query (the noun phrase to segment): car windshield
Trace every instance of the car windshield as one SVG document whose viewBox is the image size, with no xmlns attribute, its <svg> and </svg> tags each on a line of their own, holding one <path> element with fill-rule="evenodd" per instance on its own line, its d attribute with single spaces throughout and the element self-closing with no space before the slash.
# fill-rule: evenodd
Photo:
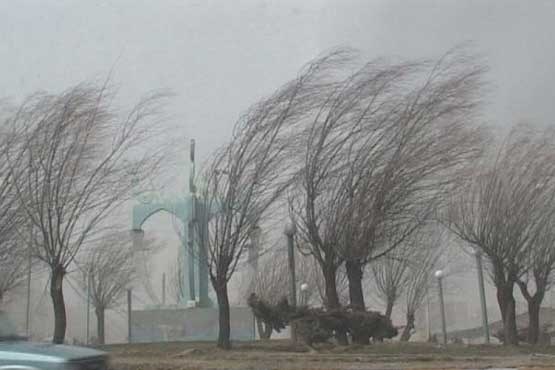
<svg viewBox="0 0 555 370">
<path fill-rule="evenodd" d="M 24 339 L 17 334 L 16 327 L 14 323 L 8 315 L 4 312 L 0 311 L 0 340 Z"/>
</svg>

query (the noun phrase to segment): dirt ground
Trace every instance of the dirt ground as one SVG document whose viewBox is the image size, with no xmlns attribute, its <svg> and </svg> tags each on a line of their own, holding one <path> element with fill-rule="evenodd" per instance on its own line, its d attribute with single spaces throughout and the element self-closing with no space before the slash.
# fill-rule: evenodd
<svg viewBox="0 0 555 370">
<path fill-rule="evenodd" d="M 235 343 L 232 351 L 218 350 L 213 343 L 200 342 L 188 343 L 170 343 L 115 345 L 103 347 L 111 354 L 111 370 L 218 370 L 222 369 L 261 370 L 293 369 L 297 370 L 340 369 L 481 369 L 507 368 L 555 370 L 555 347 L 531 347 L 523 345 L 518 347 L 449 345 L 446 349 L 435 345 L 420 343 L 397 343 L 366 346 L 353 346 L 343 347 L 329 345 L 318 347 L 316 352 L 310 352 L 302 346 L 293 346 L 285 339 L 266 342 Z"/>
</svg>

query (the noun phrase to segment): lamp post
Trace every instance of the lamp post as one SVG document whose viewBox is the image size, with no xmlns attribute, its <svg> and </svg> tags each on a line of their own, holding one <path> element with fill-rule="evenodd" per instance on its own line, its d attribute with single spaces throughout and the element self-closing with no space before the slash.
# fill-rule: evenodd
<svg viewBox="0 0 555 370">
<path fill-rule="evenodd" d="M 292 307 L 296 307 L 296 283 L 295 270 L 294 247 L 294 236 L 296 232 L 296 226 L 294 222 L 290 221 L 284 228 L 284 233 L 287 237 L 288 255 L 288 261 L 290 277 L 289 282 L 289 300 Z M 291 329 L 291 340 L 296 343 L 296 329 L 294 324 L 291 324 L 290 331 Z"/>
<path fill-rule="evenodd" d="M 301 295 L 301 305 L 304 306 L 308 304 L 308 284 L 306 283 L 304 283 L 300 285 Z"/>
<path fill-rule="evenodd" d="M 132 343 L 132 290 L 130 286 L 127 291 L 127 310 L 128 316 L 127 314 L 128 322 L 128 343 Z"/>
<path fill-rule="evenodd" d="M 89 345 L 90 337 L 90 310 L 91 290 L 91 270 L 87 271 L 87 286 L 86 284 L 87 290 L 86 311 L 86 339 L 85 341 L 86 345 Z"/>
<path fill-rule="evenodd" d="M 444 276 L 444 272 L 441 270 L 437 270 L 435 273 L 435 277 L 437 278 L 438 282 L 439 297 L 440 303 L 440 307 L 442 323 L 443 344 L 446 345 L 447 343 L 447 339 L 446 320 L 445 313 L 444 300 L 443 293 L 442 280 Z"/>
<path fill-rule="evenodd" d="M 485 293 L 483 273 L 482 260 L 482 254 L 480 250 L 473 248 L 472 253 L 476 259 L 476 265 L 477 269 L 479 290 L 481 307 L 482 315 L 482 325 L 485 337 L 485 341 L 488 345 L 490 342 L 490 336 L 488 323 L 487 308 Z"/>
</svg>

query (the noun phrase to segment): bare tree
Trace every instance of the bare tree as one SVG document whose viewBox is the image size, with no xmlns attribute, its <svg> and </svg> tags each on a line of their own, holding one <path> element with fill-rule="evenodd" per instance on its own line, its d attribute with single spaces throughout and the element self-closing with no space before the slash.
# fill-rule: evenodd
<svg viewBox="0 0 555 370">
<path fill-rule="evenodd" d="M 181 302 L 186 293 L 185 280 L 185 276 L 183 268 L 183 258 L 180 254 L 176 260 L 170 263 L 168 269 L 169 274 L 168 279 L 168 286 L 169 292 L 174 298 L 176 303 Z"/>
<path fill-rule="evenodd" d="M 24 282 L 28 272 L 30 265 L 28 248 L 23 245 L 17 245 L 17 241 L 11 241 L 3 242 L 0 251 L 0 303 L 4 302 L 8 294 L 21 286 Z"/>
<path fill-rule="evenodd" d="M 408 261 L 404 284 L 405 309 L 406 323 L 400 338 L 401 341 L 408 341 L 415 326 L 415 317 L 416 313 L 421 307 L 430 290 L 433 280 L 433 275 L 437 268 L 441 258 L 444 254 L 444 249 L 441 244 L 442 240 L 442 233 L 436 229 L 425 230 L 415 237 L 410 239 L 409 243 L 416 243 L 412 246 L 413 254 L 410 261 Z"/>
<path fill-rule="evenodd" d="M 487 157 L 481 163 L 477 163 L 476 171 L 467 183 L 464 192 L 453 198 L 447 217 L 450 229 L 463 240 L 480 250 L 486 257 L 493 282 L 497 290 L 497 299 L 504 324 L 505 344 L 518 344 L 515 307 L 514 286 L 529 269 L 530 251 L 545 235 L 543 231 L 550 225 L 554 209 L 555 194 L 553 187 L 555 180 L 555 152 L 553 130 L 545 130 L 538 132 L 526 127 L 520 126 L 512 130 L 506 139 Z"/>
<path fill-rule="evenodd" d="M 411 258 L 415 251 L 410 250 L 404 245 L 393 250 L 385 256 L 375 261 L 371 265 L 371 269 L 377 297 L 385 304 L 385 316 L 390 319 L 395 304 L 404 293 L 405 288 L 409 284 L 408 279 L 408 271 Z"/>
<path fill-rule="evenodd" d="M 335 271 L 345 260 L 351 304 L 354 308 L 364 310 L 365 306 L 362 284 L 364 267 L 367 263 L 386 254 L 395 248 L 424 222 L 439 201 L 457 185 L 463 169 L 479 153 L 481 141 L 479 131 L 472 123 L 479 102 L 481 78 L 484 68 L 462 53 L 451 52 L 436 62 L 392 63 L 380 60 L 366 64 L 350 76 L 338 83 L 321 106 L 314 120 L 309 126 L 305 147 L 301 154 L 303 165 L 291 206 L 300 225 L 299 229 L 315 257 L 320 263 L 329 286 L 328 301 L 337 306 L 334 290 Z"/>
<path fill-rule="evenodd" d="M 539 235 L 534 243 L 529 250 L 526 264 L 529 268 L 522 277 L 516 281 L 524 298 L 526 299 L 528 307 L 528 339 L 529 344 L 537 344 L 540 336 L 540 308 L 546 294 L 553 286 L 555 282 L 554 269 L 555 271 L 555 218 L 551 209 L 538 209 L 546 217 L 551 217 L 542 229 L 538 231 Z M 543 204 L 548 207 L 554 206 L 550 201 Z M 549 191 L 555 191 L 552 187 Z"/>
<path fill-rule="evenodd" d="M 384 69 L 375 63 L 370 63 L 346 79 L 335 82 L 309 125 L 300 156 L 302 166 L 297 177 L 296 188 L 290 197 L 290 208 L 298 223 L 301 251 L 312 254 L 320 265 L 326 285 L 326 302 L 328 309 L 338 308 L 340 304 L 336 284 L 337 271 L 344 261 L 344 257 L 338 253 L 338 246 L 342 241 L 345 224 L 343 210 L 344 193 L 348 192 L 346 174 L 351 162 L 356 162 L 357 151 L 367 138 L 364 126 L 367 116 L 387 103 L 389 85 L 398 71 L 394 69 Z M 345 333 L 338 333 L 337 339 L 346 345 Z M 343 57 L 352 62 L 352 55 L 347 54 Z"/>
<path fill-rule="evenodd" d="M 88 252 L 84 262 L 81 266 L 82 274 L 80 281 L 80 286 L 84 292 L 90 291 L 91 303 L 94 307 L 97 320 L 97 335 L 99 344 L 105 344 L 105 311 L 119 306 L 126 291 L 136 276 L 136 267 L 134 257 L 134 252 L 127 232 L 115 232 L 102 237 L 96 244 L 94 248 Z"/>
<path fill-rule="evenodd" d="M 351 304 L 357 307 L 365 307 L 361 283 L 365 264 L 388 253 L 396 248 L 421 227 L 441 203 L 458 185 L 467 168 L 480 152 L 482 143 L 480 131 L 473 123 L 480 96 L 481 75 L 485 69 L 456 50 L 446 54 L 436 62 L 429 62 L 418 65 L 397 65 L 396 84 L 416 79 L 401 91 L 395 90 L 389 98 L 395 101 L 394 105 L 383 110 L 379 116 L 387 125 L 367 125 L 369 139 L 361 148 L 363 152 L 350 162 L 344 194 L 344 240 L 338 244 L 339 253 L 345 257 L 351 295 Z"/>
<path fill-rule="evenodd" d="M 246 300 L 253 292 L 259 297 L 269 304 L 276 305 L 283 297 L 287 297 L 289 288 L 288 280 L 289 278 L 287 261 L 282 251 L 273 251 L 260 261 L 258 271 L 252 276 L 245 276 L 248 281 L 243 281 L 242 295 Z M 272 332 L 272 326 L 257 319 L 257 327 L 259 335 L 261 339 L 270 339 Z"/>
<path fill-rule="evenodd" d="M 207 223 L 201 222 L 196 226 L 207 225 L 207 230 L 199 230 L 198 235 L 206 240 L 199 244 L 206 245 L 207 257 L 201 260 L 207 263 L 211 281 L 217 296 L 219 312 L 219 326 L 218 347 L 227 349 L 231 348 L 230 337 L 229 308 L 227 284 L 237 267 L 254 231 L 262 223 L 276 201 L 289 185 L 290 179 L 287 175 L 292 159 L 290 153 L 295 142 L 291 139 L 296 127 L 312 110 L 321 97 L 326 88 L 325 74 L 329 65 L 334 64 L 332 55 L 313 62 L 292 81 L 285 85 L 272 95 L 251 107 L 236 124 L 231 142 L 217 152 L 204 171 L 205 188 L 201 190 L 199 200 L 210 213 Z"/>
<path fill-rule="evenodd" d="M 162 96 L 155 93 L 144 98 L 123 117 L 111 106 L 113 96 L 106 87 L 89 84 L 80 84 L 58 95 L 37 94 L 27 99 L 8 120 L 14 137 L 22 138 L 21 149 L 16 152 L 6 151 L 5 160 L 8 164 L 10 176 L 14 178 L 14 191 L 25 216 L 38 232 L 34 253 L 37 258 L 49 266 L 51 274 L 50 290 L 55 316 L 53 341 L 60 344 L 64 341 L 66 326 L 66 315 L 63 291 L 63 280 L 68 268 L 83 245 L 99 227 L 108 215 L 130 197 L 131 191 L 139 185 L 140 180 L 135 174 L 150 176 L 156 173 L 163 153 L 161 149 L 148 146 L 147 140 L 155 131 Z"/>
<path fill-rule="evenodd" d="M 28 222 L 19 204 L 14 185 L 15 179 L 6 160 L 2 160 L 0 164 L 0 301 L 4 300 L 7 294 L 20 286 L 23 281 L 29 266 L 30 251 L 28 245 L 31 241 Z M 22 138 L 10 130 L 8 118 L 13 112 L 12 108 L 0 100 L 0 154 L 5 155 L 10 154 L 15 155 L 22 150 Z M 22 170 L 18 175 L 24 177 L 26 171 Z"/>
</svg>

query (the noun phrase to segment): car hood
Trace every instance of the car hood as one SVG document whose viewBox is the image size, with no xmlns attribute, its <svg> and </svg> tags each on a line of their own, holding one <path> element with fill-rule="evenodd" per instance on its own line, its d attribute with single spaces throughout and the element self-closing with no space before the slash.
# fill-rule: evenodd
<svg viewBox="0 0 555 370">
<path fill-rule="evenodd" d="M 105 356 L 105 352 L 98 351 L 90 348 L 64 345 L 60 345 L 48 343 L 42 343 L 19 341 L 14 342 L 0 342 L 0 357 L 4 358 L 11 357 L 23 360 L 31 360 L 53 362 L 65 362 L 65 361 L 82 359 L 94 357 Z"/>
</svg>

